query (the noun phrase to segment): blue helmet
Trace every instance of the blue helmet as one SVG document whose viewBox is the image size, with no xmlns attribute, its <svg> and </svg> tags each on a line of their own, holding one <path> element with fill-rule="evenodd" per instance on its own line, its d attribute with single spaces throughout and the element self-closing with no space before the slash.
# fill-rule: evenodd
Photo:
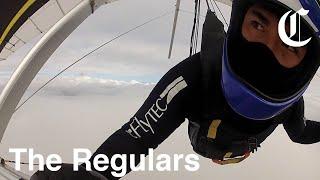
<svg viewBox="0 0 320 180">
<path fill-rule="evenodd" d="M 244 117 L 254 120 L 267 120 L 279 114 L 285 110 L 300 99 L 306 90 L 317 71 L 320 64 L 320 42 L 319 38 L 320 22 L 320 7 L 319 0 L 233 0 L 232 12 L 230 26 L 227 33 L 227 37 L 223 48 L 222 71 L 222 78 L 221 82 L 224 95 L 229 105 L 235 112 Z M 308 45 L 307 53 L 303 60 L 298 66 L 292 70 L 282 70 L 287 71 L 285 75 L 288 80 L 284 78 L 281 80 L 283 74 L 280 67 L 276 70 L 268 67 L 274 67 L 271 63 L 275 63 L 270 60 L 268 65 L 254 63 L 259 58 L 269 60 L 275 57 L 259 43 L 248 43 L 243 40 L 241 33 L 241 28 L 245 14 L 250 7 L 256 3 L 261 3 L 272 10 L 278 12 L 281 16 L 291 10 L 295 13 L 302 8 L 309 11 L 308 15 L 302 17 L 302 30 L 307 36 L 311 36 L 312 40 Z M 245 62 L 245 56 L 250 56 L 252 64 L 244 66 Z M 271 74 L 276 73 L 272 76 L 261 74 L 262 72 Z M 251 53 L 255 54 L 260 56 L 251 56 Z M 244 52 L 243 48 L 248 48 Z M 260 74 L 255 77 L 255 73 Z"/>
</svg>

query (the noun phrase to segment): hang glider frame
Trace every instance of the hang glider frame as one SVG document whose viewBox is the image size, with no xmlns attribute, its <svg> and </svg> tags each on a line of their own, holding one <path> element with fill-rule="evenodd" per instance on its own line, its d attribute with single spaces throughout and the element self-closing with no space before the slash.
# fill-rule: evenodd
<svg viewBox="0 0 320 180">
<path fill-rule="evenodd" d="M 61 19 L 43 36 L 24 58 L 15 71 L 6 85 L 2 92 L 0 96 L 0 140 L 2 140 L 4 133 L 13 114 L 20 100 L 32 81 L 36 75 L 54 52 L 69 35 L 89 16 L 97 9 L 102 5 L 111 3 L 118 0 L 84 0 L 74 8 Z"/>
</svg>

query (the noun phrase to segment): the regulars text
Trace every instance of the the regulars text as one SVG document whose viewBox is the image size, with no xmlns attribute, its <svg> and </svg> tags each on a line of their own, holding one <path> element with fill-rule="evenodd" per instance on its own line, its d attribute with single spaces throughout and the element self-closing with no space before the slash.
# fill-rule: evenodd
<svg viewBox="0 0 320 180">
<path fill-rule="evenodd" d="M 172 154 L 174 155 L 163 154 L 155 155 L 153 149 L 148 149 L 148 157 L 143 154 L 139 155 L 140 157 L 140 161 L 139 165 L 136 165 L 135 160 L 135 154 L 116 154 L 111 157 L 109 157 L 104 154 L 97 154 L 94 158 L 90 160 L 92 154 L 90 150 L 86 149 L 73 149 L 73 170 L 78 172 L 79 168 L 78 164 L 83 164 L 87 171 L 95 170 L 98 171 L 105 171 L 109 168 L 113 169 L 112 170 L 112 175 L 116 177 L 123 177 L 127 173 L 128 169 L 127 170 L 128 164 L 132 171 L 180 171 L 182 166 L 186 171 L 196 171 L 200 168 L 199 159 L 197 155 L 193 154 L 189 154 L 185 155 L 181 154 Z M 34 149 L 16 148 L 10 148 L 9 151 L 10 153 L 14 153 L 15 168 L 17 171 L 21 171 L 21 163 L 22 158 L 27 160 L 28 167 L 30 171 L 38 170 L 43 171 L 45 166 L 51 171 L 57 171 L 61 169 L 62 159 L 58 154 L 51 154 L 46 157 L 40 154 L 35 153 Z M 37 166 L 33 165 L 37 163 Z"/>
</svg>

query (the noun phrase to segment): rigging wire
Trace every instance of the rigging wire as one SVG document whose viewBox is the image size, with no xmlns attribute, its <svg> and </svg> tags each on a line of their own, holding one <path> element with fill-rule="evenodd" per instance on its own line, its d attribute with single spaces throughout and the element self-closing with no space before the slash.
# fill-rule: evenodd
<svg viewBox="0 0 320 180">
<path fill-rule="evenodd" d="M 11 160 L 1 159 L 1 163 L 4 164 L 8 163 L 12 163 L 16 164 L 18 162 Z M 18 164 L 25 165 L 29 165 L 30 163 L 25 162 L 21 162 Z M 38 166 L 39 166 L 39 163 L 32 163 L 32 164 L 33 165 Z M 62 165 L 60 164 L 54 164 L 57 165 Z"/>
<path fill-rule="evenodd" d="M 190 56 L 192 56 L 197 50 L 198 39 L 199 25 L 199 20 L 200 8 L 200 4 L 201 6 L 200 0 L 195 0 L 194 16 L 194 20 L 192 30 L 190 46 Z"/>
<path fill-rule="evenodd" d="M 195 27 L 196 28 L 195 31 L 194 48 L 194 50 L 193 54 L 195 54 L 197 50 L 198 44 L 199 31 L 200 17 L 199 19 L 200 13 L 200 0 L 198 2 L 197 14 L 196 16 L 197 20 L 196 18 L 196 23 L 197 23 Z"/>
<path fill-rule="evenodd" d="M 215 5 L 215 6 L 218 10 L 224 21 L 224 22 L 227 26 L 228 28 L 229 26 L 228 22 L 227 22 L 225 17 L 222 12 L 216 1 L 217 0 L 211 0 L 210 1 L 210 2 L 214 10 L 214 7 L 213 3 L 216 4 Z M 212 1 L 214 2 L 212 3 L 212 2 Z M 214 11 L 215 13 L 215 10 Z"/>
<path fill-rule="evenodd" d="M 208 0 L 206 0 L 207 8 L 210 9 L 211 9 L 209 4 Z"/>
<path fill-rule="evenodd" d="M 200 16 L 201 4 L 200 0 L 195 0 L 194 16 L 194 20 L 192 30 L 190 46 L 190 56 L 191 56 L 196 53 L 198 45 L 199 32 Z M 216 15 L 216 11 L 215 7 L 216 7 L 221 15 L 226 26 L 229 27 L 229 25 L 219 6 L 215 0 L 205 0 L 208 10 L 213 11 Z M 210 6 L 211 3 L 211 8 Z"/>
<path fill-rule="evenodd" d="M 214 7 L 211 1 L 212 0 L 210 0 L 210 4 L 209 5 L 209 0 L 206 0 L 207 8 L 209 10 L 215 13 L 216 14 L 215 8 Z M 210 6 L 211 3 L 212 9 Z"/>
<path fill-rule="evenodd" d="M 136 30 L 142 27 L 147 24 L 164 17 L 172 13 L 173 13 L 173 11 L 169 11 L 159 16 L 153 18 L 143 23 L 132 28 L 125 32 L 120 34 L 108 41 L 104 43 L 87 53 L 83 56 L 68 66 L 66 67 L 50 79 L 39 88 L 33 93 L 24 101 L 15 109 L 15 113 L 16 112 L 22 107 L 35 95 L 41 90 L 45 87 L 55 79 L 67 70 L 87 57 L 103 47 L 112 42 L 130 33 L 131 32 Z"/>
</svg>

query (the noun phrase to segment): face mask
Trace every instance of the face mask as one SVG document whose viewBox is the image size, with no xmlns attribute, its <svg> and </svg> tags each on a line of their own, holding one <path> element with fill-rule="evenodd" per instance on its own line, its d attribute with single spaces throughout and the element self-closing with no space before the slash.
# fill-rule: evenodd
<svg viewBox="0 0 320 180">
<path fill-rule="evenodd" d="M 265 95 L 276 99 L 280 99 L 286 97 L 295 90 L 297 86 L 300 86 L 301 78 L 303 75 L 304 59 L 300 64 L 293 68 L 287 68 L 281 65 L 276 58 L 273 53 L 268 47 L 261 43 L 255 43 L 247 41 L 242 35 L 237 35 L 239 37 L 231 38 L 229 42 L 229 49 L 228 53 L 230 58 L 230 64 L 234 72 L 252 87 L 259 91 Z"/>
</svg>

